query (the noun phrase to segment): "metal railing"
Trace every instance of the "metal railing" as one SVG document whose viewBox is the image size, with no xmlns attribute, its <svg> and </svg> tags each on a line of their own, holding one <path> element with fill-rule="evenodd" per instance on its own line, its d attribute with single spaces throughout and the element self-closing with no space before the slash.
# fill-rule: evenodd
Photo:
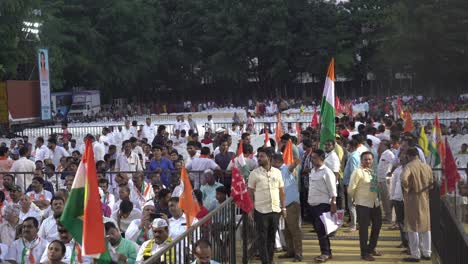
<svg viewBox="0 0 468 264">
<path fill-rule="evenodd" d="M 181 264 L 190 263 L 194 260 L 195 242 L 200 239 L 205 239 L 211 241 L 212 253 L 211 259 L 223 263 L 227 263 L 236 264 L 236 244 L 235 233 L 236 229 L 235 212 L 235 205 L 231 196 L 218 207 L 193 225 L 178 237 L 174 239 L 160 250 L 154 255 L 144 261 L 144 263 L 150 263 Z"/>
<path fill-rule="evenodd" d="M 457 190 L 444 196 L 440 197 L 440 189 L 445 187 L 440 185 L 440 170 L 434 169 L 435 180 L 434 187 L 430 192 L 430 207 L 431 229 L 432 242 L 439 256 L 441 263 L 454 264 L 468 263 L 468 198 L 460 195 Z"/>
</svg>

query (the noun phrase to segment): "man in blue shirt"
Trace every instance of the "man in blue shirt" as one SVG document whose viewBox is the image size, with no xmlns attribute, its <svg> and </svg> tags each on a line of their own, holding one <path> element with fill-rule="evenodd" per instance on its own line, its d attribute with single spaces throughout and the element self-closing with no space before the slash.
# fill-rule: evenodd
<svg viewBox="0 0 468 264">
<path fill-rule="evenodd" d="M 294 169 L 284 163 L 282 154 L 276 153 L 273 157 L 272 165 L 276 168 L 280 170 L 283 178 L 284 184 L 285 201 L 286 211 L 285 228 L 283 232 L 285 237 L 287 252 L 283 255 L 279 256 L 279 258 L 294 258 L 294 260 L 298 262 L 303 260 L 302 251 L 302 232 L 300 226 L 301 210 L 297 176 L 294 175 Z"/>
<path fill-rule="evenodd" d="M 358 150 L 359 144 L 358 140 L 352 139 L 348 144 L 348 149 L 349 153 L 350 153 L 345 167 L 343 181 L 344 189 L 346 193 L 346 198 L 350 216 L 350 227 L 349 231 L 353 232 L 356 231 L 357 216 L 355 207 L 351 198 L 348 196 L 347 191 L 351 176 L 355 169 L 357 169 L 360 165 L 360 154 Z"/>
<path fill-rule="evenodd" d="M 162 157 L 162 147 L 158 145 L 153 147 L 152 152 L 153 150 L 153 159 L 150 163 L 148 167 L 148 172 L 158 172 L 160 173 L 160 177 L 162 184 L 166 186 L 170 186 L 171 184 L 171 176 L 173 171 L 174 173 L 174 167 L 172 163 L 168 158 Z"/>
</svg>

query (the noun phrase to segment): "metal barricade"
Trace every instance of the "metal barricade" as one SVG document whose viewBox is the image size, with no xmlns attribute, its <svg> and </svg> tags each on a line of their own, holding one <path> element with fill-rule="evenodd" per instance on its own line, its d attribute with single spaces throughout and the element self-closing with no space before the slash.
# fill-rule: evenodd
<svg viewBox="0 0 468 264">
<path fill-rule="evenodd" d="M 235 214 L 235 205 L 232 198 L 228 198 L 225 202 L 189 228 L 182 234 L 173 240 L 154 255 L 144 261 L 144 263 L 157 263 L 174 264 L 191 263 L 194 258 L 195 244 L 197 240 L 202 239 L 210 240 L 212 247 L 212 259 L 221 263 L 227 263 L 236 264 L 236 246 L 235 233 L 236 229 Z"/>
<path fill-rule="evenodd" d="M 437 174 L 441 171 L 434 168 L 435 179 L 434 188 L 430 192 L 430 204 L 431 232 L 432 242 L 439 256 L 441 263 L 468 263 L 468 210 L 467 197 L 461 197 L 457 191 L 446 195 L 442 197 L 440 195 L 440 189 L 445 187 L 440 185 Z"/>
</svg>

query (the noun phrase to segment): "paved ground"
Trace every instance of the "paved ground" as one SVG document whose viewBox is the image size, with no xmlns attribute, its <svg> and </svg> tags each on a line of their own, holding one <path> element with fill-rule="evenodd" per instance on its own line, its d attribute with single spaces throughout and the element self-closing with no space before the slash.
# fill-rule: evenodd
<svg viewBox="0 0 468 264">
<path fill-rule="evenodd" d="M 358 231 L 350 233 L 346 232 L 347 228 L 341 228 L 337 233 L 337 234 L 331 241 L 333 256 L 333 258 L 326 263 L 345 263 L 350 264 L 359 263 L 361 264 L 366 262 L 360 259 L 360 255 L 358 235 Z M 371 263 L 406 263 L 401 260 L 406 257 L 407 257 L 398 246 L 400 243 L 398 230 L 388 230 L 389 225 L 384 225 L 381 230 L 380 237 L 377 248 L 378 251 L 384 254 L 382 257 L 376 257 L 376 262 L 368 262 Z M 319 246 L 314 232 L 311 232 L 312 228 L 309 224 L 303 225 L 304 237 L 303 252 L 304 259 L 302 263 L 315 263 L 314 258 L 320 254 Z M 278 259 L 277 256 L 284 253 L 275 253 L 275 263 L 295 263 L 290 259 Z M 422 261 L 419 263 L 438 263 L 434 255 L 432 261 Z M 260 263 L 260 261 L 256 260 L 248 263 Z"/>
</svg>

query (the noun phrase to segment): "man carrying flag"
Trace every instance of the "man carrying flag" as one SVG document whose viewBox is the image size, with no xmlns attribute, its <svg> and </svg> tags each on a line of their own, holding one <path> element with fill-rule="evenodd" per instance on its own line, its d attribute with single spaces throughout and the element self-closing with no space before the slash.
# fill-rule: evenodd
<svg viewBox="0 0 468 264">
<path fill-rule="evenodd" d="M 67 230 L 71 233 L 73 237 L 82 247 L 82 255 L 91 257 L 102 260 L 110 258 L 109 254 L 106 251 L 105 233 L 99 192 L 92 144 L 89 138 L 86 141 L 84 154 L 80 163 L 66 204 L 60 220 Z M 100 255 L 106 252 L 106 254 Z"/>
<path fill-rule="evenodd" d="M 332 58 L 329 66 L 325 82 L 321 106 L 320 117 L 321 128 L 320 133 L 320 148 L 323 149 L 326 141 L 335 139 L 335 87 L 334 80 L 335 82 L 334 65 L 334 59 Z"/>
</svg>

